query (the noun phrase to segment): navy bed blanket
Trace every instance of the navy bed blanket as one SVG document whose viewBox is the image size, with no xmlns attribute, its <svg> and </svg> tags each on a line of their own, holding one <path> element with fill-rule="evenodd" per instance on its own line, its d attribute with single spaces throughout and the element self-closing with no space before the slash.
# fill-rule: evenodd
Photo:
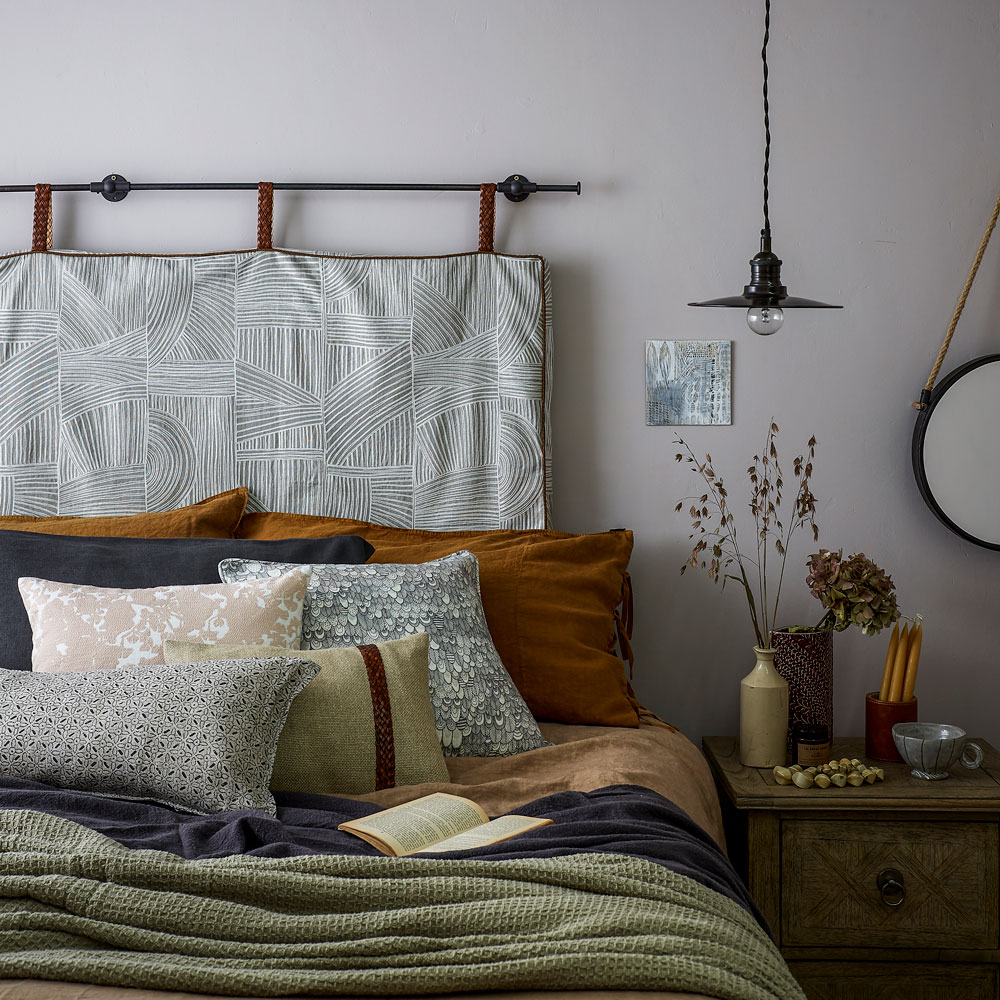
<svg viewBox="0 0 1000 1000">
<path fill-rule="evenodd" d="M 277 818 L 257 811 L 234 811 L 206 816 L 191 816 L 154 803 L 127 801 L 89 793 L 64 790 L 40 783 L 0 776 L 0 808 L 37 810 L 71 820 L 100 833 L 129 848 L 159 850 L 191 859 L 212 858 L 241 854 L 268 857 L 284 857 L 311 854 L 376 855 L 380 852 L 361 839 L 335 829 L 339 823 L 381 810 L 378 806 L 345 798 L 293 793 L 276 793 Z M 464 856 L 488 861 L 589 853 L 615 853 L 635 857 L 667 867 L 733 899 L 752 913 L 767 931 L 767 927 L 732 866 L 709 835 L 680 808 L 654 791 L 633 785 L 615 785 L 588 792 L 564 791 L 537 799 L 516 810 L 520 814 L 553 819 L 555 823 L 484 848 L 460 852 Z"/>
</svg>

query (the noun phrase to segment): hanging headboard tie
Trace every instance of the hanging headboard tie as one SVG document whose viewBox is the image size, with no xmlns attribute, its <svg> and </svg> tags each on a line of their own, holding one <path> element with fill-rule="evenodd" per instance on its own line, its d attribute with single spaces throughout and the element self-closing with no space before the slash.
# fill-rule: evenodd
<svg viewBox="0 0 1000 1000">
<path fill-rule="evenodd" d="M 258 182 L 258 211 L 257 250 L 273 250 L 273 182 Z"/>
<path fill-rule="evenodd" d="M 34 212 L 31 250 L 36 251 L 43 251 L 52 248 L 51 184 L 35 184 Z"/>
<path fill-rule="evenodd" d="M 496 185 L 492 183 L 481 184 L 480 192 L 479 235 L 479 252 L 494 253 L 495 229 L 495 207 Z"/>
</svg>

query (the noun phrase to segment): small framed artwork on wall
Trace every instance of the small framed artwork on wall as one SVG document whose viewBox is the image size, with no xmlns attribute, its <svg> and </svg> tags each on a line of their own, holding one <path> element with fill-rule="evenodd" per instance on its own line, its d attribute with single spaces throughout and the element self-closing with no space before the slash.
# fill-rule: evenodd
<svg viewBox="0 0 1000 1000">
<path fill-rule="evenodd" d="M 731 341 L 687 341 L 647 340 L 646 345 L 646 425 L 682 425 L 731 424 Z"/>
</svg>

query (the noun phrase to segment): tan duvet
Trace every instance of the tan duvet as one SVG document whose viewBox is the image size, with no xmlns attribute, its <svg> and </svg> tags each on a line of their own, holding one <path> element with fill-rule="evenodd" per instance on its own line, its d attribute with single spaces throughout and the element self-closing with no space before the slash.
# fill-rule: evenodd
<svg viewBox="0 0 1000 1000">
<path fill-rule="evenodd" d="M 542 732 L 555 745 L 509 758 L 449 758 L 447 764 L 452 783 L 423 784 L 390 789 L 357 798 L 389 806 L 434 791 L 449 791 L 475 800 L 491 815 L 507 812 L 535 798 L 563 790 L 588 791 L 611 784 L 635 784 L 654 789 L 677 804 L 724 846 L 719 804 L 707 765 L 697 748 L 677 731 L 653 724 L 631 729 L 541 723 Z M 99 986 L 34 980 L 0 980 L 0 1000 L 217 1000 L 205 994 Z M 530 991 L 447 995 L 447 1000 L 586 1000 L 608 997 L 617 1000 L 683 1000 L 693 995 L 668 992 L 599 991 L 573 992 Z"/>
</svg>

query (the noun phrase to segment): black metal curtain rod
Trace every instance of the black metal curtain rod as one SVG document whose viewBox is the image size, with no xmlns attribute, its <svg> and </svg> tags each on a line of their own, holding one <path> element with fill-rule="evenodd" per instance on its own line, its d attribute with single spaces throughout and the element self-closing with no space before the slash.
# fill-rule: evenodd
<svg viewBox="0 0 1000 1000">
<path fill-rule="evenodd" d="M 109 174 L 103 180 L 86 184 L 51 184 L 52 192 L 77 191 L 99 193 L 108 201 L 117 202 L 123 200 L 130 191 L 171 190 L 187 191 L 202 190 L 257 190 L 258 183 L 131 183 L 120 174 Z M 479 192 L 481 184 L 420 183 L 404 184 L 380 183 L 313 183 L 273 182 L 273 190 L 318 191 L 460 191 Z M 538 184 L 519 174 L 512 174 L 496 185 L 496 190 L 512 202 L 522 201 L 534 192 L 552 192 L 581 193 L 581 184 Z M 0 185 L 0 193 L 35 191 L 35 184 L 22 185 Z"/>
</svg>

